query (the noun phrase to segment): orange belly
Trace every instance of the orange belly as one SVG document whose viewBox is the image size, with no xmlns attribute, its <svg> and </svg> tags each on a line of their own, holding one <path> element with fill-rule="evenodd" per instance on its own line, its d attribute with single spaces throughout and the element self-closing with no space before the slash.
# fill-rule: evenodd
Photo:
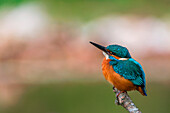
<svg viewBox="0 0 170 113">
<path fill-rule="evenodd" d="M 126 79 L 120 75 L 115 72 L 113 68 L 109 63 L 109 61 L 111 61 L 109 58 L 107 61 L 105 57 L 102 64 L 103 75 L 104 74 L 106 80 L 110 82 L 115 87 L 119 90 L 122 91 L 128 91 L 137 89 L 137 86 L 136 86 L 130 81 Z"/>
</svg>

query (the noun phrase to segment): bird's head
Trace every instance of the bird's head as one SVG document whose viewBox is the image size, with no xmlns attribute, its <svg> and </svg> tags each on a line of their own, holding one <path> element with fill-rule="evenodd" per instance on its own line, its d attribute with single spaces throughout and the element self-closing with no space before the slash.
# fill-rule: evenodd
<svg viewBox="0 0 170 113">
<path fill-rule="evenodd" d="M 108 56 L 108 59 L 110 55 L 111 56 L 118 58 L 131 58 L 131 56 L 127 48 L 119 45 L 110 45 L 106 47 L 100 45 L 93 42 L 90 42 L 90 43 L 99 49 L 103 51 L 105 56 L 106 56 L 106 59 Z"/>
</svg>

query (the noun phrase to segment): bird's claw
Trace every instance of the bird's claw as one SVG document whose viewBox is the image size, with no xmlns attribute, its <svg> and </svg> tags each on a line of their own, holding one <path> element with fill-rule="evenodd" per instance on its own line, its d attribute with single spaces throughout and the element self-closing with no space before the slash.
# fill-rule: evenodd
<svg viewBox="0 0 170 113">
<path fill-rule="evenodd" d="M 119 91 L 116 95 L 117 99 L 121 93 L 128 93 L 125 91 Z"/>
<path fill-rule="evenodd" d="M 113 92 L 115 92 L 115 94 L 117 90 L 113 85 Z"/>
<path fill-rule="evenodd" d="M 121 93 L 126 93 L 127 95 L 127 92 L 125 91 L 118 91 L 116 94 L 116 98 L 115 102 L 118 106 L 119 105 L 123 102 L 123 98 L 125 98 L 125 96 Z M 119 95 L 122 94 L 121 96 Z"/>
</svg>

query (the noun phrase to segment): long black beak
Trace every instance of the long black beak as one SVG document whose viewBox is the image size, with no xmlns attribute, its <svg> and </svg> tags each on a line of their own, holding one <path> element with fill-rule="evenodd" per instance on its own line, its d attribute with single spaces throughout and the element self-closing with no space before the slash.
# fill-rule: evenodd
<svg viewBox="0 0 170 113">
<path fill-rule="evenodd" d="M 100 45 L 90 41 L 90 43 L 99 49 L 107 53 L 106 47 Z"/>
</svg>

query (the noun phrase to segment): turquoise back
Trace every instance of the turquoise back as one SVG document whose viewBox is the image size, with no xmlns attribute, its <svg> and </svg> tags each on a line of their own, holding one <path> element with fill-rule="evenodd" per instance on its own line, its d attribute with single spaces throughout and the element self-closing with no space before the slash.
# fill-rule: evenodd
<svg viewBox="0 0 170 113">
<path fill-rule="evenodd" d="M 130 58 L 127 60 L 118 60 L 114 58 L 110 57 L 109 58 L 113 60 L 109 62 L 111 66 L 112 64 L 114 71 L 122 76 L 126 79 L 130 80 L 133 84 L 138 86 L 142 86 L 142 87 L 144 91 L 144 93 L 146 93 L 146 89 L 145 87 L 146 83 L 145 78 L 145 74 L 143 70 L 141 65 L 136 61 L 134 59 Z"/>
</svg>

